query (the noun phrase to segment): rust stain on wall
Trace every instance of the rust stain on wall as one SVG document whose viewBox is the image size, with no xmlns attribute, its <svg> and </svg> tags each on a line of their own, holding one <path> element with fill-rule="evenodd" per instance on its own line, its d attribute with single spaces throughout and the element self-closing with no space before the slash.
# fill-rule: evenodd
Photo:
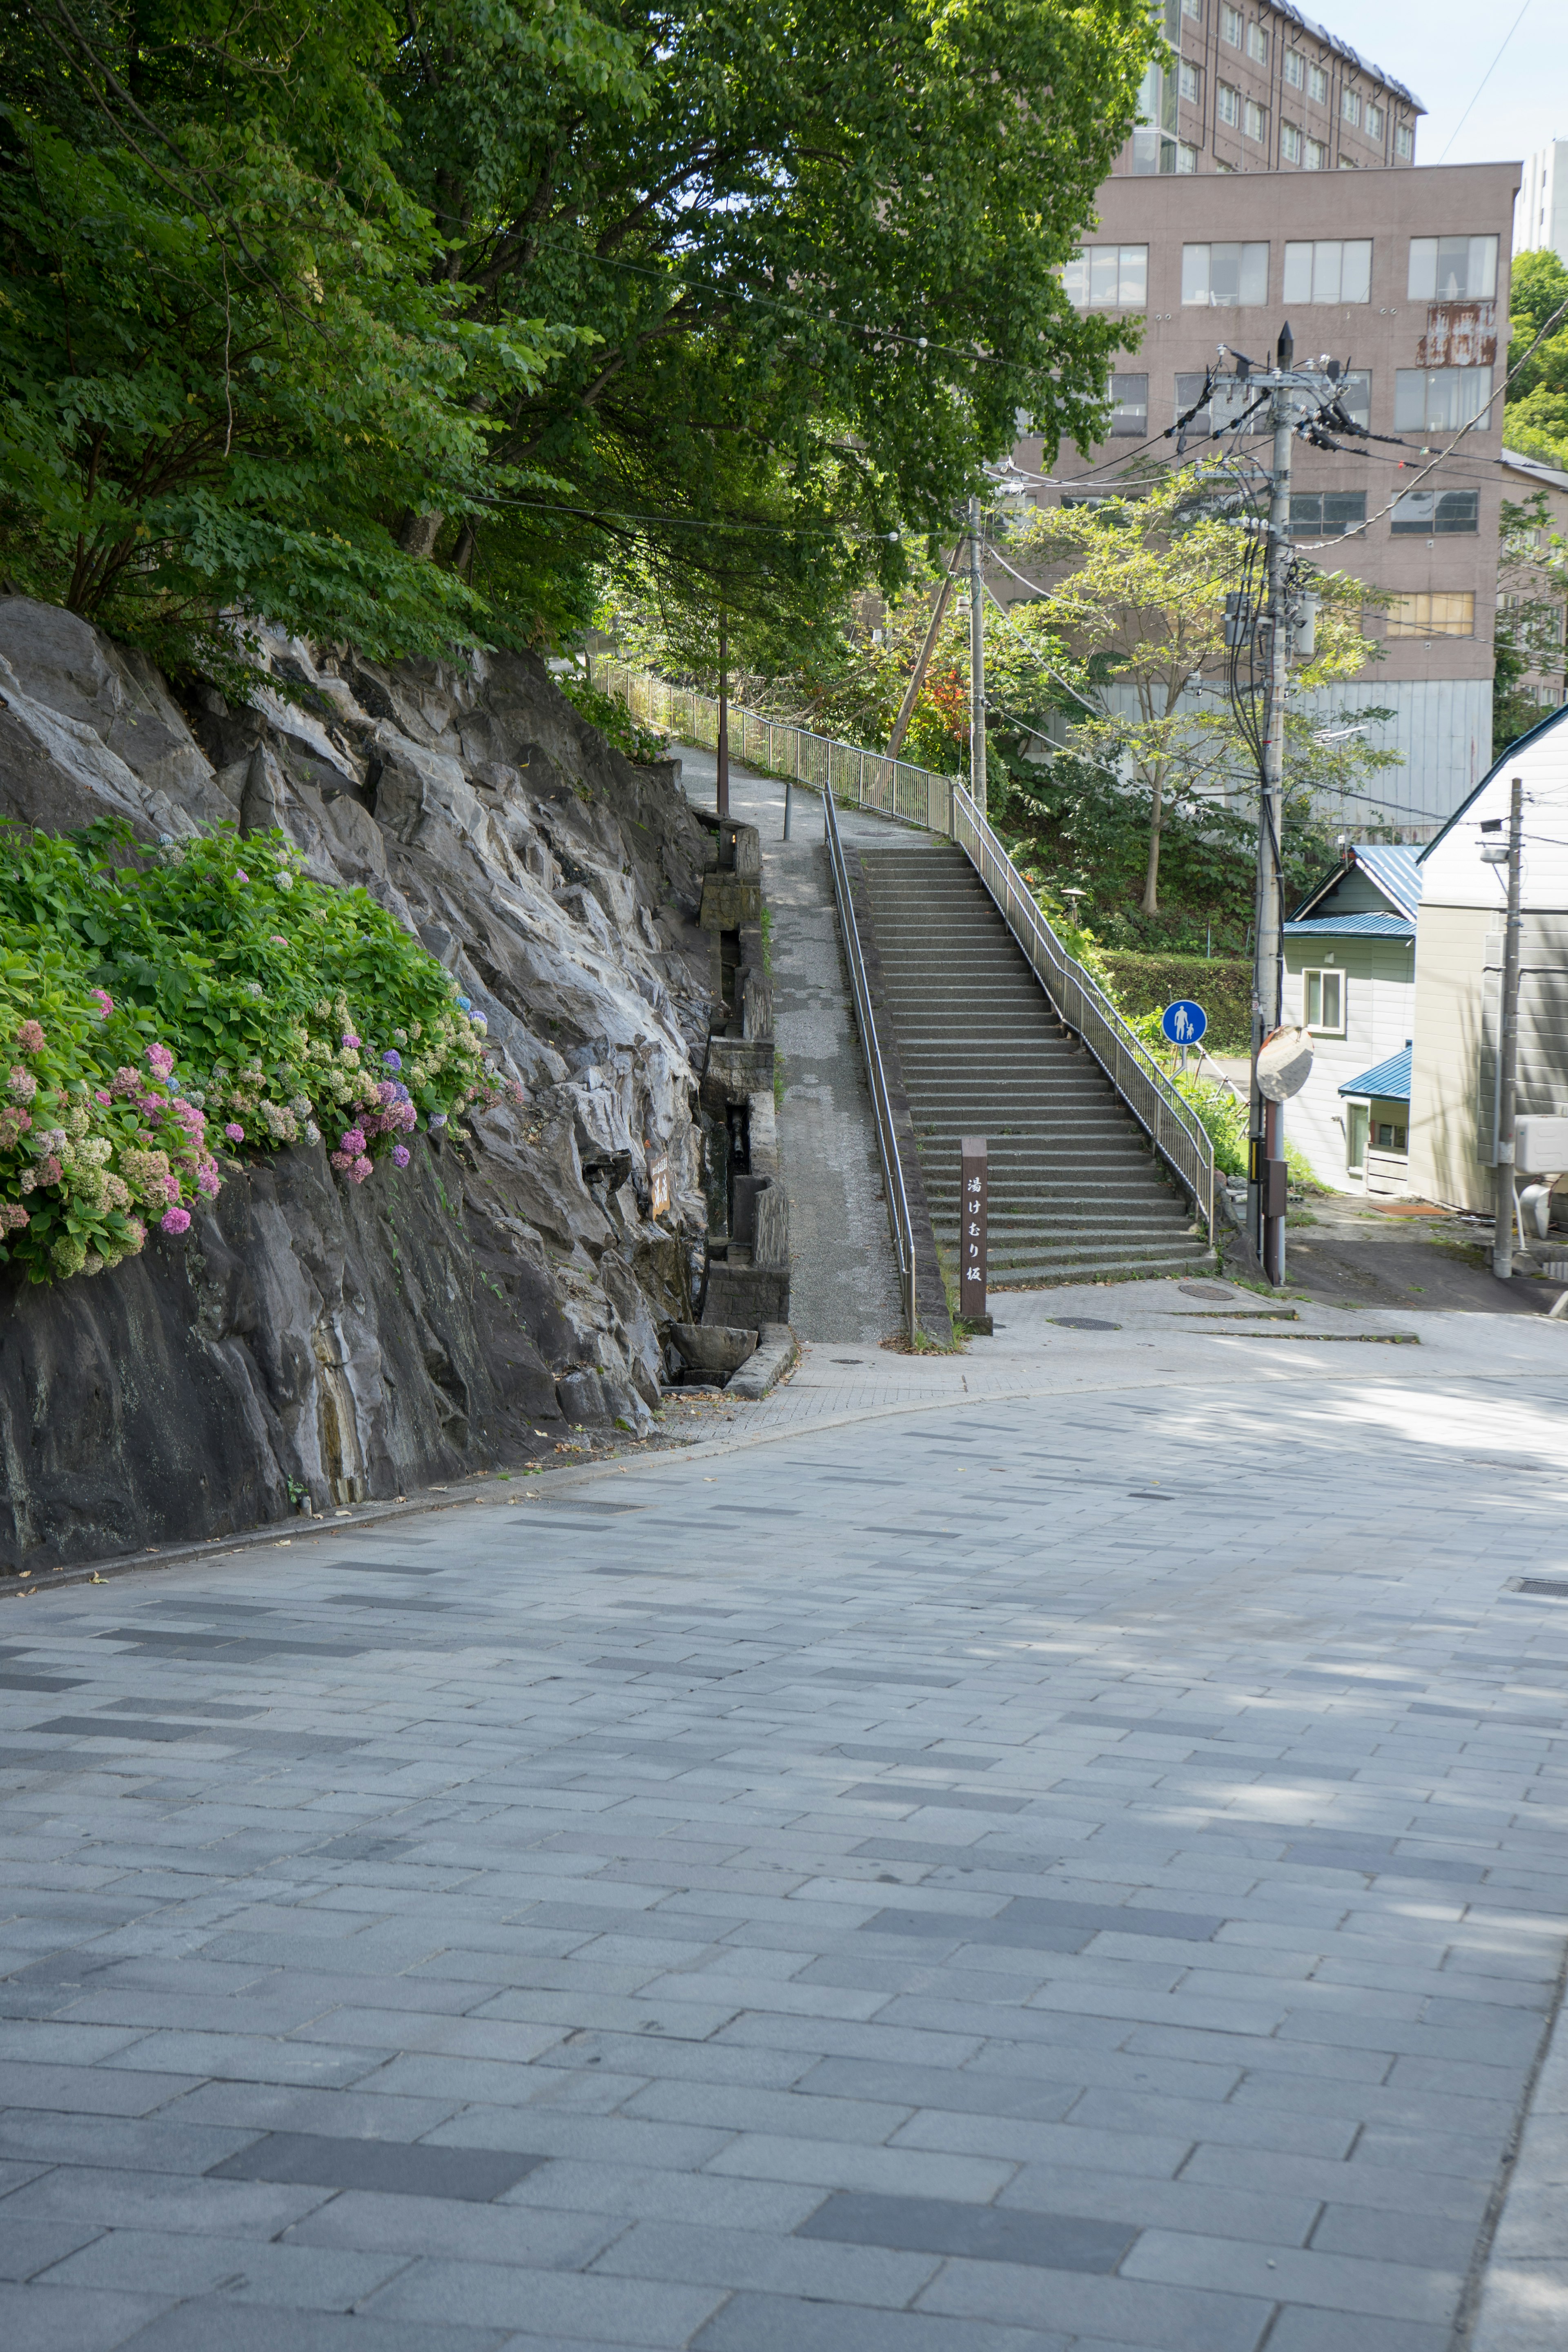
<svg viewBox="0 0 1568 2352">
<path fill-rule="evenodd" d="M 1455 366 L 1493 365 L 1497 355 L 1497 306 L 1495 300 L 1454 300 L 1434 302 L 1427 307 L 1427 329 L 1417 343 L 1417 362 L 1424 369 Z"/>
</svg>

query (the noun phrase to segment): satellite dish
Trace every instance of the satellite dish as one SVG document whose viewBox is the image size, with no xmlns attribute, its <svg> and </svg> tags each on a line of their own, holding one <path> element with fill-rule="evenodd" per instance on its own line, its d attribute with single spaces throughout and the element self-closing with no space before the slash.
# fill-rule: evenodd
<svg viewBox="0 0 1568 2352">
<path fill-rule="evenodd" d="M 1300 1093 L 1312 1068 L 1313 1052 L 1309 1032 L 1301 1026 L 1284 1026 L 1268 1035 L 1258 1051 L 1257 1066 L 1258 1089 L 1266 1100 L 1281 1104 Z"/>
</svg>

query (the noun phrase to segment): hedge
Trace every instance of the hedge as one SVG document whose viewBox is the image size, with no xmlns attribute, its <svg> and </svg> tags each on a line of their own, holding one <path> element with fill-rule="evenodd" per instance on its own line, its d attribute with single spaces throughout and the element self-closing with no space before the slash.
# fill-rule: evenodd
<svg viewBox="0 0 1568 2352">
<path fill-rule="evenodd" d="M 1175 954 L 1149 954 L 1101 950 L 1100 961 L 1110 976 L 1113 993 L 1122 1012 L 1131 1018 L 1161 1011 L 1177 998 L 1188 998 L 1202 1005 L 1209 1017 L 1205 1044 L 1210 1052 L 1230 1055 L 1249 1053 L 1253 968 L 1249 961 Z"/>
</svg>

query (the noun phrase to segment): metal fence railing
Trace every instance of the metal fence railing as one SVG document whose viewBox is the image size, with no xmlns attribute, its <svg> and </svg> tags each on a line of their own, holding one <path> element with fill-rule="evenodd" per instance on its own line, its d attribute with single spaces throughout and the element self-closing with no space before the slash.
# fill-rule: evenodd
<svg viewBox="0 0 1568 2352">
<path fill-rule="evenodd" d="M 1067 1027 L 1076 1033 L 1109 1076 L 1117 1092 L 1193 1197 L 1211 1241 L 1214 1235 L 1215 1173 L 1212 1142 L 1196 1114 L 1095 980 L 1059 940 L 1008 855 L 964 788 L 953 786 L 953 835 L 976 869 Z"/>
<path fill-rule="evenodd" d="M 842 803 L 898 822 L 945 834 L 951 834 L 952 778 L 731 704 L 727 716 L 731 756 L 759 771 L 821 791 L 827 789 Z M 624 698 L 637 719 L 668 735 L 708 748 L 718 747 L 718 700 L 603 656 L 593 660 L 594 683 Z"/>
<path fill-rule="evenodd" d="M 874 1109 L 890 1232 L 899 1261 L 903 1322 L 911 1347 L 917 1339 L 916 1273 L 913 1229 L 855 911 L 832 793 L 823 793 L 826 838 L 842 935 L 855 997 L 856 1012 Z"/>
</svg>

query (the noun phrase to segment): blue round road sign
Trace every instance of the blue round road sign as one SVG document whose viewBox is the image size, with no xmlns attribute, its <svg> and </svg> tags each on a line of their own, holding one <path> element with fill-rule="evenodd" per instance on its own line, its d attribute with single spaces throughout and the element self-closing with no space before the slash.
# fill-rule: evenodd
<svg viewBox="0 0 1568 2352">
<path fill-rule="evenodd" d="M 1203 1007 L 1192 1000 L 1177 1000 L 1167 1006 L 1162 1017 L 1162 1025 L 1164 1035 L 1172 1043 L 1183 1046 L 1194 1045 L 1202 1040 L 1206 1031 L 1207 1016 Z"/>
</svg>

